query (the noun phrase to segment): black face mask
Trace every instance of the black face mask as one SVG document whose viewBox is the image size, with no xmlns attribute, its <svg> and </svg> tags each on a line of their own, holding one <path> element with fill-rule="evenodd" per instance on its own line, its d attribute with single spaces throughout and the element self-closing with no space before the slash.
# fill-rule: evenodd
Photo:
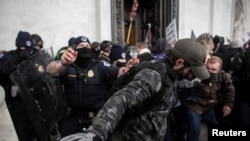
<svg viewBox="0 0 250 141">
<path fill-rule="evenodd" d="M 91 58 L 91 54 L 92 52 L 91 48 L 86 47 L 82 47 L 84 48 L 77 49 L 78 53 L 78 56 L 76 57 L 81 58 Z"/>
<path fill-rule="evenodd" d="M 126 63 L 127 62 L 123 62 L 117 61 L 116 66 L 120 68 L 121 67 L 125 67 Z"/>
<path fill-rule="evenodd" d="M 27 59 L 35 53 L 38 51 L 36 50 L 32 48 L 33 49 L 27 49 L 23 50 L 17 49 L 18 56 L 17 61 L 18 59 L 18 63 L 19 63 Z"/>
<path fill-rule="evenodd" d="M 214 82 L 219 80 L 218 75 L 217 73 L 208 72 L 210 73 L 210 76 L 209 80 Z"/>
<path fill-rule="evenodd" d="M 86 47 L 82 47 L 84 48 L 77 49 L 78 53 L 77 58 L 75 62 L 75 64 L 79 66 L 80 68 L 84 68 L 87 67 L 91 60 L 91 52 L 92 52 L 91 48 Z"/>
</svg>

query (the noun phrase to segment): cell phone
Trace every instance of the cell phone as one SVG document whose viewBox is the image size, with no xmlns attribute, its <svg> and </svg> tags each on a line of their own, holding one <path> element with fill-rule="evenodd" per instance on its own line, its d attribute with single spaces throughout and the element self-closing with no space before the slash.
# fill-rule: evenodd
<svg viewBox="0 0 250 141">
<path fill-rule="evenodd" d="M 77 48 L 76 44 L 73 44 L 69 47 L 71 48 L 75 51 L 71 52 L 73 51 L 69 52 L 74 56 L 76 56 L 76 48 Z M 68 61 L 69 61 L 69 60 L 68 59 Z"/>
<path fill-rule="evenodd" d="M 71 47 L 74 51 L 76 51 L 77 45 L 76 44 L 72 44 Z"/>
</svg>

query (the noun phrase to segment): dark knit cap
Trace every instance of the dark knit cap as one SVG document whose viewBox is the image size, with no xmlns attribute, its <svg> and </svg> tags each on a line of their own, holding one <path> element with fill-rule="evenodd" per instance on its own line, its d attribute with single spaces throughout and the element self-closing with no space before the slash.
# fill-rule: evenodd
<svg viewBox="0 0 250 141">
<path fill-rule="evenodd" d="M 124 49 L 119 45 L 114 44 L 111 48 L 109 58 L 110 58 L 110 62 L 112 63 L 116 60 L 121 59 L 125 59 L 126 55 Z"/>
<path fill-rule="evenodd" d="M 91 46 L 91 43 L 89 39 L 87 37 L 83 36 L 81 36 L 77 37 L 74 41 L 74 44 L 78 45 L 83 42 L 88 42 Z"/>
<path fill-rule="evenodd" d="M 17 36 L 16 39 L 16 47 L 19 47 L 17 48 L 22 47 L 33 48 L 33 39 L 30 33 L 28 32 L 23 31 L 19 31 Z"/>
<path fill-rule="evenodd" d="M 220 40 L 220 36 L 216 35 L 213 37 L 213 41 L 214 45 L 216 45 L 221 42 Z"/>
<path fill-rule="evenodd" d="M 75 37 L 71 37 L 68 41 L 68 46 L 70 46 L 74 44 L 76 38 Z"/>
</svg>

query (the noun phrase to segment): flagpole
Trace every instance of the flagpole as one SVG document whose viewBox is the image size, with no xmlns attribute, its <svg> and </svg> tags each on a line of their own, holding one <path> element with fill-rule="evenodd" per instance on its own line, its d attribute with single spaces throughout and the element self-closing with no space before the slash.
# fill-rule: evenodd
<svg viewBox="0 0 250 141">
<path fill-rule="evenodd" d="M 132 26 L 133 18 L 131 16 L 130 21 L 130 23 L 128 32 L 127 39 L 126 43 L 129 44 L 130 35 Z"/>
<path fill-rule="evenodd" d="M 136 13 L 138 6 L 139 5 L 137 0 L 134 0 L 131 10 L 130 15 L 130 23 L 128 31 L 127 39 L 126 43 L 129 44 L 129 42 L 131 31 L 132 26 L 134 18 L 136 17 Z"/>
</svg>

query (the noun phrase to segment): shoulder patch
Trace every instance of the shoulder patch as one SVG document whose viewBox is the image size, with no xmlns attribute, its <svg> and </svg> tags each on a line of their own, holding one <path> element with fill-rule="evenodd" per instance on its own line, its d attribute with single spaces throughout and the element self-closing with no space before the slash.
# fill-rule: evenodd
<svg viewBox="0 0 250 141">
<path fill-rule="evenodd" d="M 0 58 L 1 60 L 4 56 L 4 54 L 2 53 L 0 53 Z"/>
<path fill-rule="evenodd" d="M 104 66 L 108 66 L 107 67 L 111 66 L 111 64 L 105 61 L 103 61 Z"/>
</svg>

